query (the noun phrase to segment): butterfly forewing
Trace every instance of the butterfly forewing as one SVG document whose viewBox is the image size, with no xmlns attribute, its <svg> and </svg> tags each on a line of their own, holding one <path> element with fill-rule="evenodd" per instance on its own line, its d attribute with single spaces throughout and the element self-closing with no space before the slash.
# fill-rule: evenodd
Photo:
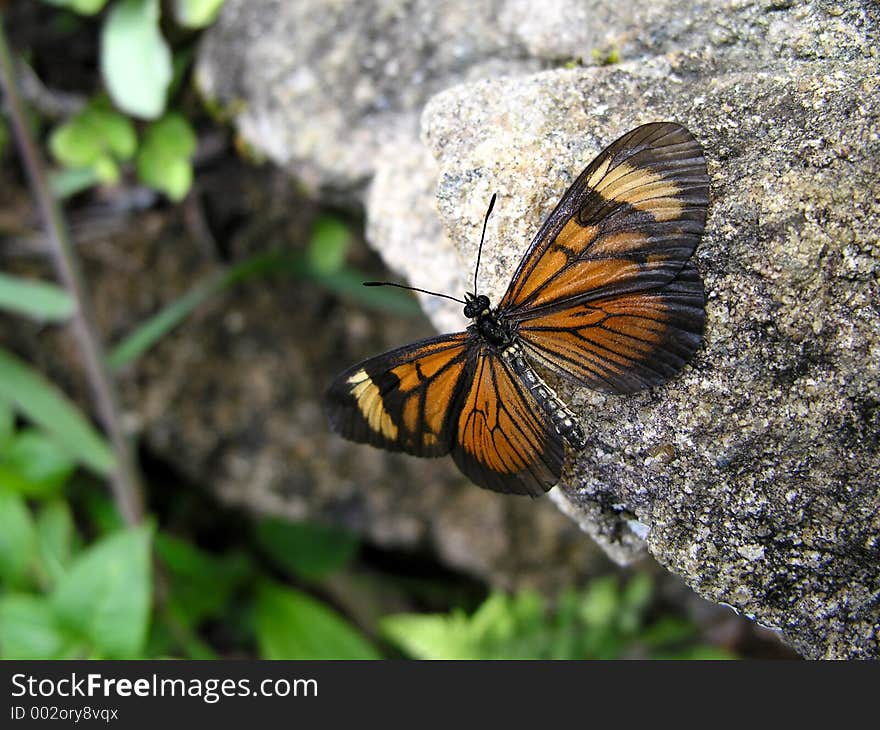
<svg viewBox="0 0 880 730">
<path fill-rule="evenodd" d="M 499 306 L 514 320 L 528 319 L 547 309 L 661 286 L 672 281 L 692 253 L 704 228 L 708 198 L 708 177 L 702 149 L 685 127 L 672 123 L 656 123 L 639 126 L 610 145 L 578 177 L 536 235 Z"/>
<path fill-rule="evenodd" d="M 456 425 L 455 417 L 460 407 L 459 402 L 465 391 L 470 364 L 467 333 L 459 333 L 421 341 L 367 360 L 351 368 L 338 377 L 327 392 L 325 405 L 332 427 L 345 438 L 395 451 L 401 451 L 419 456 L 439 456 L 449 453 Z"/>
</svg>

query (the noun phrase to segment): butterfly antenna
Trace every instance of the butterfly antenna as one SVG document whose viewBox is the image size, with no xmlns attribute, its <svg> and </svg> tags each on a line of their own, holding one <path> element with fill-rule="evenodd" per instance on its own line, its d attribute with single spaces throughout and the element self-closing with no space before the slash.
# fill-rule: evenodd
<svg viewBox="0 0 880 730">
<path fill-rule="evenodd" d="M 475 269 L 474 276 L 474 285 L 473 292 L 475 296 L 477 293 L 477 280 L 483 243 L 485 238 L 486 229 L 489 217 L 493 209 L 497 197 L 497 193 L 493 193 L 484 220 Z"/>
<path fill-rule="evenodd" d="M 385 282 L 372 281 L 368 282 L 363 282 L 363 286 L 373 287 L 382 286 L 389 286 L 423 293 L 452 300 L 466 305 L 466 301 L 459 299 L 452 296 L 402 284 L 393 282 Z"/>
</svg>

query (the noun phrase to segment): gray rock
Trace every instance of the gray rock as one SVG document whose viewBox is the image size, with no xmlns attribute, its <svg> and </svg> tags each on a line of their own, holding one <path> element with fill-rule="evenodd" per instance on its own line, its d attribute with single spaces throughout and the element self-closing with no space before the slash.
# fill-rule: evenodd
<svg viewBox="0 0 880 730">
<path fill-rule="evenodd" d="M 458 293 L 469 283 L 485 207 L 493 191 L 499 193 L 480 274 L 481 287 L 497 301 L 535 229 L 582 167 L 606 144 L 638 123 L 669 118 L 687 125 L 703 143 L 709 161 L 712 203 L 705 239 L 695 255 L 708 292 L 706 342 L 689 368 L 668 385 L 636 396 L 614 397 L 554 384 L 582 416 L 591 445 L 571 461 L 552 499 L 619 562 L 630 562 L 645 548 L 700 593 L 773 627 L 807 657 L 880 656 L 880 508 L 876 475 L 880 469 L 880 363 L 878 151 L 878 6 L 869 0 L 790 2 L 775 0 L 681 3 L 670 0 L 614 2 L 547 0 L 538 14 L 523 0 L 492 4 L 344 3 L 324 20 L 311 3 L 230 2 L 200 55 L 199 74 L 203 88 L 235 115 L 244 138 L 314 187 L 343 190 L 356 201 L 367 178 L 368 237 L 385 260 L 413 284 Z M 423 299 L 434 324 L 445 331 L 465 324 L 456 304 Z M 610 60 L 618 53 L 624 64 L 524 74 L 537 68 Z M 422 112 L 420 148 L 415 118 Z"/>
<path fill-rule="evenodd" d="M 712 204 L 706 235 L 695 256 L 708 292 L 706 343 L 686 371 L 667 386 L 634 396 L 614 397 L 554 383 L 582 416 L 590 444 L 568 467 L 554 499 L 619 560 L 631 559 L 643 538 L 651 553 L 703 595 L 776 628 L 805 656 L 877 656 L 880 589 L 880 453 L 880 313 L 878 309 L 880 205 L 877 194 L 880 91 L 875 60 L 842 62 L 831 72 L 825 64 L 804 62 L 791 72 L 699 75 L 706 59 L 695 53 L 606 69 L 559 71 L 457 87 L 433 98 L 424 114 L 424 135 L 439 160 L 438 208 L 463 259 L 474 258 L 481 209 L 492 190 L 501 191 L 480 275 L 482 288 L 497 301 L 534 231 L 574 177 L 604 145 L 638 123 L 671 118 L 688 126 L 705 146 L 712 183 Z M 424 262 L 405 272 L 417 283 Z"/>
<path fill-rule="evenodd" d="M 496 22 L 492 6 L 484 3 L 381 0 L 341 0 L 337 2 L 280 2 L 276 0 L 227 0 L 218 22 L 206 36 L 197 68 L 197 82 L 208 97 L 236 120 L 240 132 L 249 143 L 314 189 L 359 189 L 373 172 L 382 146 L 390 139 L 415 139 L 420 110 L 430 95 L 458 81 L 496 75 L 515 68 L 522 70 L 538 68 L 519 44 L 511 44 Z"/>
</svg>

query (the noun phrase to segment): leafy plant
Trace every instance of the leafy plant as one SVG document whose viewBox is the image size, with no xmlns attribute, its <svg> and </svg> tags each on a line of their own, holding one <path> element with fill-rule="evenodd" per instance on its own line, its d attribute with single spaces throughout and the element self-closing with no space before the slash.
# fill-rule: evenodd
<svg viewBox="0 0 880 730">
<path fill-rule="evenodd" d="M 54 130 L 49 140 L 49 147 L 56 160 L 66 167 L 91 173 L 91 178 L 84 176 L 83 180 L 111 184 L 119 181 L 120 175 L 119 164 L 133 158 L 137 147 L 137 139 L 134 126 L 128 118 L 111 108 L 105 99 L 99 97 L 66 122 Z"/>
<path fill-rule="evenodd" d="M 0 272 L 0 309 L 27 316 L 34 320 L 48 322 L 63 322 L 73 314 L 75 306 L 74 301 L 65 290 L 52 283 L 30 280 L 13 276 Z"/>
<path fill-rule="evenodd" d="M 261 657 L 268 659 L 379 659 L 379 654 L 357 631 L 336 612 L 303 592 L 266 582 L 259 588 L 255 606 L 255 626 Z"/>
<path fill-rule="evenodd" d="M 56 129 L 50 137 L 50 150 L 63 169 L 52 176 L 53 188 L 57 196 L 66 197 L 98 184 L 115 184 L 121 179 L 120 165 L 136 158 L 136 169 L 140 181 L 176 201 L 182 200 L 191 188 L 193 176 L 191 158 L 196 148 L 196 138 L 189 121 L 179 113 L 167 111 L 169 100 L 176 94 L 193 56 L 187 46 L 173 52 L 160 28 L 162 5 L 158 0 L 116 0 L 110 4 L 101 29 L 100 68 L 109 99 L 102 95 Z M 223 4 L 223 0 L 175 0 L 172 16 L 181 27 L 194 30 L 204 28 L 214 20 Z M 106 0 L 44 0 L 50 4 L 85 15 L 94 15 L 107 5 Z M 139 146 L 134 122 L 129 117 L 150 122 Z"/>
<path fill-rule="evenodd" d="M 132 658 L 140 655 L 148 624 L 152 590 L 149 551 L 151 532 L 150 527 L 130 528 L 106 537 L 78 553 L 69 513 L 63 503 L 53 502 L 44 506 L 35 520 L 21 496 L 0 489 L 0 516 L 4 536 L 0 541 L 0 580 L 5 589 L 0 598 L 0 652 L 4 658 L 42 659 L 84 657 L 109 658 Z M 39 583 L 43 584 L 43 593 L 29 592 Z"/>
<path fill-rule="evenodd" d="M 289 522 L 284 520 L 270 518 L 261 521 L 256 528 L 257 542 L 279 567 L 301 578 L 308 580 L 316 580 L 344 569 L 355 556 L 360 543 L 354 535 L 338 528 L 307 522 Z"/>
<path fill-rule="evenodd" d="M 158 119 L 165 109 L 167 90 L 173 75 L 171 52 L 159 29 L 160 11 L 160 0 L 116 0 L 108 15 L 102 31 L 100 61 L 105 84 L 114 102 L 120 109 L 133 116 L 144 119 Z"/>
<path fill-rule="evenodd" d="M 11 354 L 0 349 L 0 400 L 13 407 L 33 423 L 74 461 L 90 468 L 100 475 L 108 475 L 116 462 L 113 453 L 106 441 L 91 425 L 65 395 L 36 371 Z M 16 446 L 7 444 L 6 461 L 7 466 L 17 460 L 8 450 L 15 450 Z"/>
<path fill-rule="evenodd" d="M 193 174 L 191 159 L 196 150 L 197 138 L 190 124 L 181 114 L 169 113 L 149 126 L 137 154 L 137 169 L 140 180 L 149 186 L 164 193 L 173 201 L 180 201 L 186 196 L 192 184 Z"/>
<path fill-rule="evenodd" d="M 668 619 L 658 631 L 658 624 L 645 625 L 645 613 L 652 592 L 648 576 L 637 575 L 621 588 L 614 577 L 596 579 L 581 594 L 566 590 L 560 597 L 555 610 L 548 611 L 543 598 L 537 593 L 524 591 L 512 596 L 499 593 L 492 594 L 471 616 L 457 610 L 447 615 L 398 614 L 386 617 L 381 624 L 384 635 L 411 657 L 423 659 L 610 659 L 628 656 L 653 656 L 664 650 L 674 657 L 675 642 L 693 639 L 694 627 L 679 621 L 671 632 Z"/>
</svg>

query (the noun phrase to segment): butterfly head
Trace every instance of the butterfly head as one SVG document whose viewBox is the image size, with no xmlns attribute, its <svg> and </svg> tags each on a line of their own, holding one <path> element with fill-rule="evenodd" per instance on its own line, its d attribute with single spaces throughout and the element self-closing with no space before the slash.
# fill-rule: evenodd
<svg viewBox="0 0 880 730">
<path fill-rule="evenodd" d="M 465 299 L 464 316 L 470 319 L 478 319 L 481 315 L 489 310 L 490 306 L 490 301 L 488 297 L 484 295 L 477 295 L 473 293 L 465 293 Z"/>
<path fill-rule="evenodd" d="M 479 336 L 484 342 L 493 348 L 504 349 L 513 342 L 514 334 L 514 329 L 498 310 L 491 310 L 488 296 L 468 293 L 465 296 L 465 302 L 464 315 L 476 321 L 468 329 L 468 331 Z"/>
</svg>

